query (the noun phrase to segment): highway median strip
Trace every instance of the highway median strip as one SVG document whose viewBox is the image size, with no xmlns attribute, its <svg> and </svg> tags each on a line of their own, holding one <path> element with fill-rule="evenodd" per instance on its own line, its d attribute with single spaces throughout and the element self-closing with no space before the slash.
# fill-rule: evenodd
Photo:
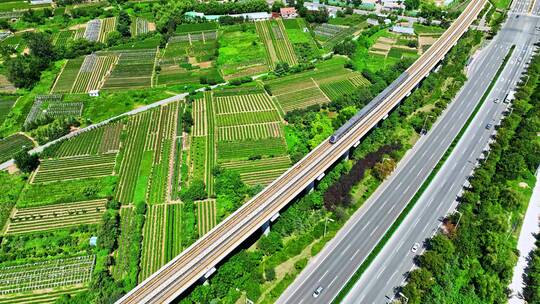
<svg viewBox="0 0 540 304">
<path fill-rule="evenodd" d="M 341 303 L 343 300 L 373 261 L 394 233 L 398 228 L 437 174 L 440 169 L 450 155 L 464 133 L 484 103 L 505 67 L 509 60 L 515 48 L 513 44 L 500 66 L 482 97 L 465 123 L 448 148 L 425 181 L 424 181 L 419 189 L 392 225 L 387 231 L 375 247 L 335 298 L 332 303 Z"/>
</svg>

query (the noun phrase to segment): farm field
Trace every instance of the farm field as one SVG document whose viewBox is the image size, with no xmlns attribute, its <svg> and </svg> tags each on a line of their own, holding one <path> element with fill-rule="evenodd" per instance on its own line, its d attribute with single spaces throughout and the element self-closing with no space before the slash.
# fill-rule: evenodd
<svg viewBox="0 0 540 304">
<path fill-rule="evenodd" d="M 82 102 L 63 102 L 61 94 L 55 94 L 51 95 L 39 95 L 35 97 L 34 102 L 24 122 L 24 126 L 28 126 L 46 117 L 54 118 L 71 117 L 82 117 L 83 106 L 84 106 Z"/>
<path fill-rule="evenodd" d="M 266 185 L 268 184 L 278 177 L 290 167 L 291 162 L 288 156 L 282 156 L 280 157 L 267 158 L 256 160 L 246 160 L 226 162 L 219 164 L 225 169 L 237 172 L 240 174 L 242 181 L 251 186 L 260 184 L 261 185 Z"/>
<path fill-rule="evenodd" d="M 0 267 L 0 294 L 20 293 L 29 291 L 49 288 L 63 286 L 67 286 L 86 283 L 90 280 L 93 271 L 95 260 L 95 255 L 83 256 L 59 259 L 53 259 L 37 262 L 13 266 L 6 266 Z"/>
<path fill-rule="evenodd" d="M 264 43 L 266 51 L 267 60 L 273 68 L 279 62 L 284 62 L 292 66 L 297 64 L 298 62 L 295 52 L 288 37 L 282 19 L 277 19 L 271 21 L 267 20 L 255 22 L 258 35 Z"/>
<path fill-rule="evenodd" d="M 107 51 L 98 53 L 99 56 L 114 56 L 119 57 L 117 61 L 109 75 L 106 79 L 102 87 L 104 89 L 131 89 L 151 87 L 152 85 L 155 61 L 156 60 L 157 48 L 155 49 L 139 49 L 129 50 Z"/>
<path fill-rule="evenodd" d="M 93 155 L 118 152 L 120 147 L 120 135 L 123 129 L 124 124 L 121 122 L 114 122 L 93 130 L 88 131 L 66 140 L 59 144 L 54 151 L 53 156 L 62 158 L 65 157 L 69 157 L 89 155 Z"/>
<path fill-rule="evenodd" d="M 207 199 L 209 200 L 197 201 L 195 203 L 197 207 L 197 222 L 199 237 L 201 237 L 209 231 L 215 226 L 217 225 L 216 212 L 216 199 Z"/>
<path fill-rule="evenodd" d="M 16 209 L 9 221 L 6 231 L 7 234 L 25 233 L 55 229 L 88 224 L 98 224 L 101 220 L 102 215 L 105 211 L 106 199 L 58 204 L 49 206 L 25 208 Z"/>
<path fill-rule="evenodd" d="M 263 42 L 257 33 L 255 25 L 251 23 L 246 24 L 230 26 L 222 29 L 221 35 L 219 37 L 219 54 L 217 62 L 219 69 L 226 80 L 246 76 L 251 76 L 267 72 L 271 63 L 266 61 L 265 48 Z"/>
<path fill-rule="evenodd" d="M 214 30 L 215 31 L 189 32 L 175 35 L 170 38 L 164 51 L 159 61 L 160 70 L 157 79 L 157 84 L 198 84 L 202 80 L 215 83 L 223 81 L 216 68 L 216 57 L 218 32 Z"/>
<path fill-rule="evenodd" d="M 313 30 L 317 38 L 325 49 L 331 49 L 338 43 L 342 41 L 347 37 L 352 35 L 357 29 L 354 27 L 342 25 L 338 25 L 325 23 L 318 26 Z"/>
<path fill-rule="evenodd" d="M 152 204 L 163 203 L 168 196 L 168 188 L 169 180 L 172 175 L 169 173 L 170 165 L 169 161 L 176 143 L 175 138 L 177 113 L 181 108 L 178 103 L 173 103 L 131 117 L 127 122 L 125 146 L 121 149 L 122 159 L 118 172 L 119 182 L 115 197 L 123 204 L 130 204 L 137 201 L 144 200 Z"/>
<path fill-rule="evenodd" d="M 145 19 L 138 17 L 137 17 L 132 21 L 131 28 L 131 32 L 132 36 L 135 36 L 148 33 L 154 31 L 155 31 L 155 24 L 149 22 Z"/>
<path fill-rule="evenodd" d="M 185 237 L 182 230 L 182 207 L 183 207 L 181 203 L 177 203 L 173 204 L 166 204 L 165 245 L 165 252 L 164 254 L 165 262 L 169 261 L 181 252 L 183 248 L 182 245 L 182 241 Z"/>
<path fill-rule="evenodd" d="M 11 109 L 19 97 L 15 95 L 0 95 L 0 124 L 4 121 L 11 110 Z"/>
<path fill-rule="evenodd" d="M 74 295 L 78 293 L 82 292 L 88 288 L 79 284 L 72 287 L 65 287 L 55 288 L 46 292 L 42 290 L 31 292 L 20 293 L 4 295 L 0 295 L 0 304 L 33 304 L 37 303 L 42 304 L 52 304 L 58 299 L 64 295 Z"/>
<path fill-rule="evenodd" d="M 139 275 L 139 281 L 143 280 L 159 269 L 165 262 L 164 256 L 165 250 L 166 214 L 165 216 L 167 205 L 163 204 L 158 205 L 153 205 L 148 208 L 143 233 L 142 251 L 141 262 L 141 269 Z"/>
<path fill-rule="evenodd" d="M 64 30 L 54 34 L 52 38 L 53 39 L 52 41 L 55 46 L 64 45 L 69 41 L 74 39 L 75 31 L 69 30 Z"/>
<path fill-rule="evenodd" d="M 282 21 L 288 37 L 295 51 L 296 56 L 300 62 L 306 62 L 319 57 L 321 53 L 304 19 L 300 18 L 296 18 L 294 19 L 283 19 Z"/>
<path fill-rule="evenodd" d="M 110 153 L 108 154 L 96 155 L 57 159 L 47 159 L 42 161 L 33 178 L 31 183 L 45 183 L 59 181 L 97 177 L 112 175 L 114 170 L 116 155 L 115 153 Z"/>
<path fill-rule="evenodd" d="M 13 155 L 25 148 L 33 148 L 34 144 L 29 138 L 24 135 L 20 134 L 15 134 L 0 140 L 0 162 L 4 162 L 12 158 Z"/>
<path fill-rule="evenodd" d="M 300 108 L 304 108 L 316 104 L 323 104 L 340 97 L 345 94 L 353 92 L 358 87 L 370 84 L 360 73 L 346 69 L 343 65 L 344 61 L 340 58 L 335 58 L 321 63 L 314 68 L 316 69 L 271 80 L 264 81 L 264 83 L 269 89 L 273 96 L 280 104 L 284 112 Z"/>
</svg>

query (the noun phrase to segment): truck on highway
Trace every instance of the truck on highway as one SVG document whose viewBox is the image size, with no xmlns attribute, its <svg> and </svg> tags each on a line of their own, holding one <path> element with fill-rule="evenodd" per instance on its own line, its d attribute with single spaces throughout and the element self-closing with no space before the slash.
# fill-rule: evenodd
<svg viewBox="0 0 540 304">
<path fill-rule="evenodd" d="M 514 99 L 515 92 L 516 91 L 512 90 L 508 92 L 505 97 L 503 102 L 508 104 L 509 103 Z"/>
</svg>

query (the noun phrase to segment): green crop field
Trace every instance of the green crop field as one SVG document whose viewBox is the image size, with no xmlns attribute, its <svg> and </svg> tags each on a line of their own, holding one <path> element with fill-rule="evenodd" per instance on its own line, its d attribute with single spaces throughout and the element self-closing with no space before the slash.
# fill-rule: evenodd
<svg viewBox="0 0 540 304">
<path fill-rule="evenodd" d="M 316 104 L 323 104 L 352 92 L 357 88 L 361 86 L 369 85 L 369 83 L 360 73 L 344 68 L 345 63 L 342 58 L 334 58 L 317 65 L 315 69 L 304 72 L 266 81 L 264 83 L 279 103 L 285 112 L 300 108 L 304 108 Z"/>
<path fill-rule="evenodd" d="M 0 304 L 33 304 L 37 303 L 42 304 L 52 304 L 56 302 L 60 297 L 69 295 L 73 296 L 86 290 L 88 288 L 85 286 L 76 286 L 74 287 L 59 287 L 46 291 L 41 290 L 34 292 L 19 293 L 0 296 Z"/>
<path fill-rule="evenodd" d="M 120 136 L 123 126 L 122 122 L 116 122 L 96 129 L 84 132 L 81 134 L 64 141 L 57 147 L 54 153 L 54 157 L 68 157 L 88 155 L 94 155 L 106 153 L 118 152 L 120 145 Z"/>
<path fill-rule="evenodd" d="M 170 38 L 160 58 L 159 63 L 160 68 L 157 79 L 157 84 L 182 84 L 199 83 L 202 77 L 207 77 L 208 81 L 222 82 L 221 77 L 217 71 L 216 66 L 217 39 L 218 34 L 215 30 L 208 32 L 196 32 L 180 34 Z"/>
<path fill-rule="evenodd" d="M 283 22 L 284 27 L 298 59 L 305 62 L 313 59 L 318 57 L 321 53 L 318 47 L 311 34 L 307 24 L 302 18 L 296 18 L 294 19 L 287 19 L 277 21 L 279 22 Z"/>
<path fill-rule="evenodd" d="M 205 177 L 206 175 L 206 188 L 208 195 L 212 196 L 214 193 L 214 180 L 212 172 L 215 166 L 216 160 L 216 133 L 214 111 L 213 106 L 214 102 L 211 92 L 205 92 L 204 97 L 206 101 L 206 113 L 208 132 L 207 130 L 206 164 L 205 170 L 206 170 Z"/>
<path fill-rule="evenodd" d="M 143 242 L 142 246 L 141 269 L 139 276 L 139 281 L 142 281 L 160 268 L 165 263 L 164 259 L 166 217 L 165 212 L 168 205 L 162 204 L 159 205 L 153 205 L 148 208 L 145 223 L 143 230 Z"/>
<path fill-rule="evenodd" d="M 267 123 L 261 123 L 255 124 L 239 125 L 227 126 L 218 128 L 218 141 L 237 141 L 247 139 L 253 139 L 253 140 L 265 138 L 276 137 L 282 137 L 283 133 L 282 124 L 279 122 L 271 122 Z"/>
<path fill-rule="evenodd" d="M 130 260 L 131 252 L 135 246 L 138 250 L 140 247 L 140 239 L 134 239 L 137 234 L 133 232 L 137 229 L 137 223 L 135 217 L 135 212 L 133 207 L 129 206 L 123 206 L 120 211 L 120 234 L 118 238 L 118 249 L 115 254 L 115 264 L 112 270 L 113 277 L 120 279 L 126 277 L 128 274 L 130 269 L 135 261 Z"/>
<path fill-rule="evenodd" d="M 279 62 L 287 62 L 290 66 L 298 64 L 298 61 L 295 52 L 287 35 L 285 28 L 281 19 L 270 21 L 268 20 L 255 22 L 257 32 L 261 38 L 265 45 L 267 61 L 274 67 Z"/>
<path fill-rule="evenodd" d="M 0 124 L 4 121 L 10 112 L 18 97 L 17 95 L 0 95 Z"/>
<path fill-rule="evenodd" d="M 74 39 L 74 31 L 68 30 L 64 30 L 54 34 L 53 39 L 53 43 L 55 46 L 66 45 L 68 42 L 69 41 Z"/>
<path fill-rule="evenodd" d="M 157 51 L 157 49 L 136 49 L 132 50 L 123 50 L 107 52 L 101 52 L 97 54 L 100 56 L 118 56 L 118 62 L 114 65 L 110 74 L 105 81 L 102 88 L 111 90 L 116 89 L 131 89 L 151 87 Z"/>
<path fill-rule="evenodd" d="M 92 224 L 97 224 L 101 221 L 102 215 L 105 211 L 106 199 L 58 204 L 49 206 L 25 208 L 16 209 L 12 215 L 7 226 L 6 233 L 10 234 L 23 233 L 29 233 L 37 231 L 49 230 L 81 225 Z"/>
<path fill-rule="evenodd" d="M 268 184 L 278 177 L 290 167 L 291 162 L 288 156 L 281 156 L 279 157 L 267 158 L 256 160 L 246 160 L 226 162 L 219 164 L 225 169 L 238 172 L 240 174 L 242 181 L 249 185 L 266 185 Z"/>
<path fill-rule="evenodd" d="M 251 76 L 263 73 L 268 71 L 269 63 L 265 58 L 265 48 L 263 43 L 256 32 L 255 25 L 250 23 L 232 26 L 224 28 L 219 38 L 219 55 L 217 63 L 225 79 L 230 79 L 245 76 Z"/>
<path fill-rule="evenodd" d="M 166 216 L 165 249 L 165 261 L 168 262 L 182 251 L 182 241 L 183 237 L 182 224 L 182 204 L 168 204 L 166 207 Z"/>
<path fill-rule="evenodd" d="M 283 138 L 265 138 L 267 139 L 253 140 L 247 140 L 232 142 L 218 142 L 217 147 L 218 155 L 218 159 L 220 162 L 224 162 L 232 160 L 239 160 L 262 156 L 279 156 L 286 155 L 287 151 L 286 145 Z"/>
<path fill-rule="evenodd" d="M 77 179 L 106 176 L 112 175 L 115 165 L 116 153 L 109 153 L 109 154 L 86 156 L 79 156 L 70 158 L 43 160 L 42 161 L 33 178 L 31 183 L 44 183 Z"/>
<path fill-rule="evenodd" d="M 197 206 L 198 232 L 200 238 L 213 228 L 217 224 L 216 213 L 216 199 L 207 199 L 209 200 L 199 201 L 195 202 Z"/>
<path fill-rule="evenodd" d="M 34 146 L 33 142 L 29 138 L 24 135 L 20 134 L 15 134 L 0 140 L 0 162 L 4 162 L 8 160 L 13 157 L 13 155 L 22 150 L 26 148 L 33 148 Z"/>
<path fill-rule="evenodd" d="M 73 59 L 69 59 L 64 66 L 53 87 L 50 93 L 67 93 L 72 91 L 73 85 L 76 79 L 82 64 L 83 64 L 84 58 L 82 57 Z"/>
</svg>

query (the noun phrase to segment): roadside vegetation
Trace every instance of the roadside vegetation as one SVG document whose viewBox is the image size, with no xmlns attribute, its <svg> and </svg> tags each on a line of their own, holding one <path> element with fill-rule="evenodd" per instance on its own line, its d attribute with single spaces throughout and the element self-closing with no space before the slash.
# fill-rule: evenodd
<svg viewBox="0 0 540 304">
<path fill-rule="evenodd" d="M 409 275 L 407 285 L 401 290 L 409 299 L 409 303 L 438 303 L 448 301 L 493 303 L 506 298 L 506 290 L 512 276 L 512 270 L 517 260 L 516 245 L 522 220 L 535 183 L 534 173 L 540 164 L 538 150 L 540 146 L 537 135 L 540 106 L 539 99 L 539 77 L 540 57 L 535 54 L 527 71 L 527 76 L 523 77 L 510 113 L 505 118 L 497 130 L 494 142 L 469 181 L 470 185 L 459 199 L 458 212 L 445 219 L 442 231 L 427 242 L 427 250 L 417 261 L 419 268 L 412 271 Z M 534 289 L 534 271 L 531 271 L 530 286 Z"/>
</svg>

